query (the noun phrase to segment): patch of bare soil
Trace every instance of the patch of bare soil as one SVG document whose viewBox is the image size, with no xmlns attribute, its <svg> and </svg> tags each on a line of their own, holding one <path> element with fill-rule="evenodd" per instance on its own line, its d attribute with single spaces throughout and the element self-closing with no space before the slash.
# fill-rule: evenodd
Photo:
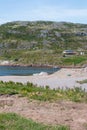
<svg viewBox="0 0 87 130">
<path fill-rule="evenodd" d="M 29 119 L 30 118 L 34 120 L 35 121 L 46 124 L 57 125 L 66 125 L 70 126 L 70 130 L 87 130 L 87 127 L 84 126 L 87 124 L 87 104 L 83 103 L 76 103 L 69 101 L 59 101 L 55 103 L 43 102 L 38 101 L 34 101 L 28 100 L 28 99 L 24 97 L 12 96 L 4 95 L 6 96 L 0 96 L 0 113 L 5 112 L 14 112 Z"/>
</svg>

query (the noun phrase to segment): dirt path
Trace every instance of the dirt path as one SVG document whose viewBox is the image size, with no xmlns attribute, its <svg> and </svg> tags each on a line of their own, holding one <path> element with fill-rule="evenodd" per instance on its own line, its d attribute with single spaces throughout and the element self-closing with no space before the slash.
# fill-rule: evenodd
<svg viewBox="0 0 87 130">
<path fill-rule="evenodd" d="M 21 115 L 22 116 L 33 119 L 35 121 L 40 122 L 46 124 L 56 125 L 61 124 L 70 126 L 70 130 L 87 130 L 87 126 L 85 129 L 85 125 L 87 124 L 87 104 L 83 103 L 75 103 L 68 101 L 67 102 L 63 101 L 59 101 L 55 103 L 44 102 L 34 101 L 27 100 L 27 99 L 23 97 L 13 96 L 0 96 L 0 112 L 14 112 Z"/>
</svg>

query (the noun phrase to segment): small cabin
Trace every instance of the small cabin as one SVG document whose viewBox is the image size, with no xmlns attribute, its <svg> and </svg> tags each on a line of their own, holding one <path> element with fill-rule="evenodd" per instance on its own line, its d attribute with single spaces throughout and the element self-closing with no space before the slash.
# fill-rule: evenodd
<svg viewBox="0 0 87 130">
<path fill-rule="evenodd" d="M 73 50 L 64 50 L 63 52 L 63 56 L 67 56 L 76 55 L 77 53 Z"/>
<path fill-rule="evenodd" d="M 83 49 L 79 49 L 77 50 L 78 54 L 79 55 L 85 55 L 86 51 Z"/>
</svg>

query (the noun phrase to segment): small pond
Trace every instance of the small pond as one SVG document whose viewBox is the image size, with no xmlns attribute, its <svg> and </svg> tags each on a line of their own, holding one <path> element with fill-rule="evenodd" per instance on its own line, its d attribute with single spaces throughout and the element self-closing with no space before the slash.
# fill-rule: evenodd
<svg viewBox="0 0 87 130">
<path fill-rule="evenodd" d="M 0 66 L 0 76 L 4 76 L 13 75 L 18 75 L 23 76 L 32 75 L 37 73 L 46 72 L 49 74 L 51 74 L 59 70 L 59 68 L 55 68 L 43 67 L 32 67 L 18 66 Z"/>
</svg>

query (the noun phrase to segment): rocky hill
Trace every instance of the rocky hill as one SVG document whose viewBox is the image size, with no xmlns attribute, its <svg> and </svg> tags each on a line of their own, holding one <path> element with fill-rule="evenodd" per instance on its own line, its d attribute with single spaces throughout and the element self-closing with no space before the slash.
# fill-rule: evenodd
<svg viewBox="0 0 87 130">
<path fill-rule="evenodd" d="M 76 50 L 80 50 L 82 49 L 87 53 L 86 49 L 87 51 L 87 24 L 77 24 L 64 22 L 60 22 L 40 21 L 32 22 L 24 21 L 18 21 L 14 22 L 11 22 L 4 24 L 0 26 L 0 59 L 1 61 L 6 60 L 10 60 L 14 61 L 18 63 L 29 64 L 45 64 L 58 65 L 73 64 L 79 64 L 81 61 L 81 64 L 87 64 L 87 59 L 85 54 L 85 57 L 80 57 L 78 60 L 78 57 L 73 59 L 62 59 L 61 55 L 63 50 L 70 49 Z"/>
<path fill-rule="evenodd" d="M 52 50 L 59 49 L 76 49 L 80 48 L 87 49 L 87 25 L 82 24 L 78 24 L 62 22 L 47 22 L 43 21 L 29 22 L 24 22 L 19 21 L 15 22 L 11 22 L 4 24 L 0 26 L 0 49 L 23 49 L 32 49 L 34 50 L 46 48 L 44 49 L 54 49 Z"/>
</svg>

